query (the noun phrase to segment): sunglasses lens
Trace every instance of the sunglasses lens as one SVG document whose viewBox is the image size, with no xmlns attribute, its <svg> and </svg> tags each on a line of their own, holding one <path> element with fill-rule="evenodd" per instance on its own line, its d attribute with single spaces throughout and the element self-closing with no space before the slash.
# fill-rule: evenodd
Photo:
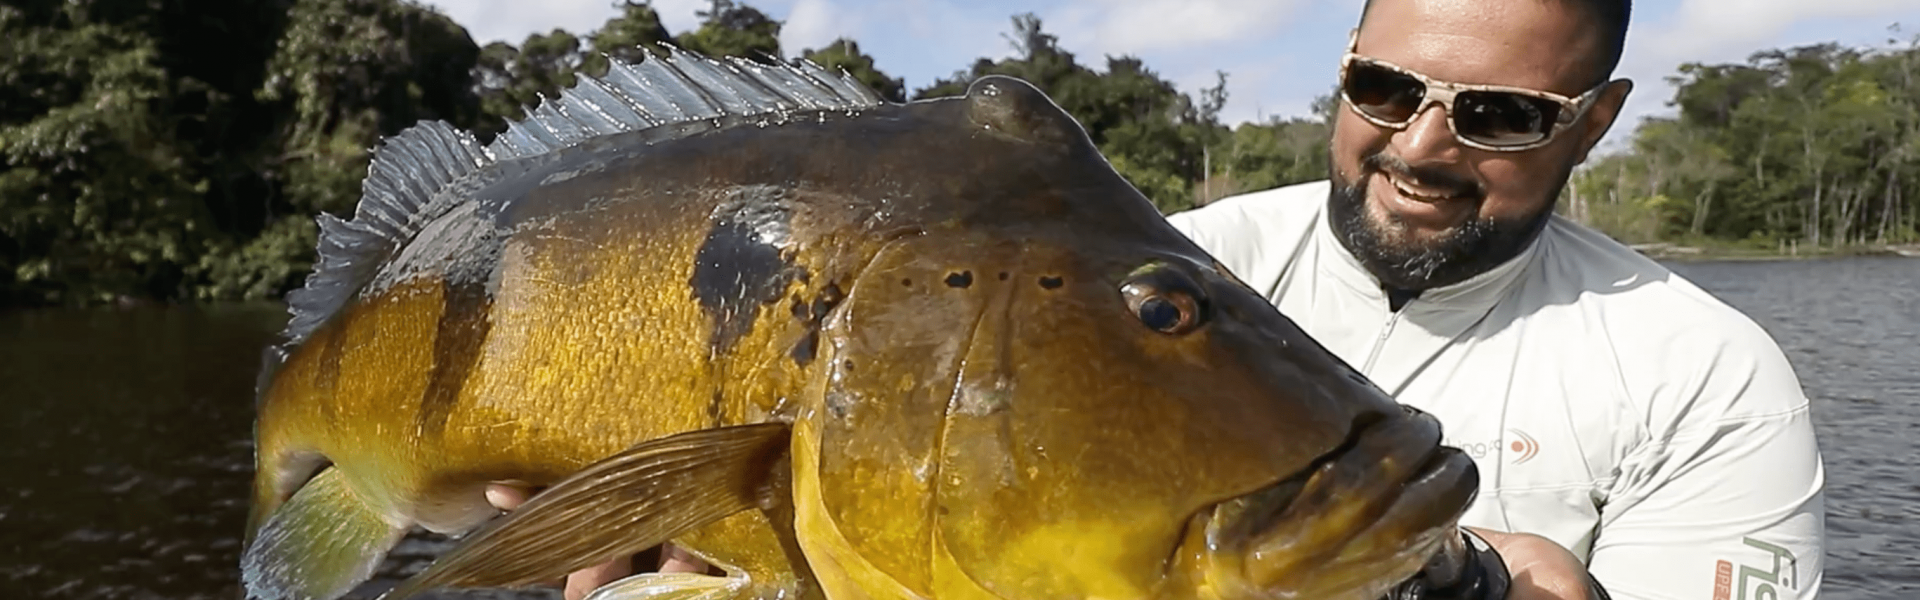
<svg viewBox="0 0 1920 600">
<path fill-rule="evenodd" d="M 1544 99 L 1511 93 L 1477 91 L 1462 93 L 1457 99 L 1453 118 L 1459 134 L 1476 142 L 1496 147 L 1534 143 L 1548 136 L 1561 110 L 1560 104 Z"/>
<path fill-rule="evenodd" d="M 1361 112 L 1374 118 L 1393 123 L 1401 123 L 1411 118 L 1424 96 L 1425 88 L 1419 81 L 1407 75 L 1364 62 L 1355 62 L 1349 69 L 1342 90 L 1350 103 Z"/>
</svg>

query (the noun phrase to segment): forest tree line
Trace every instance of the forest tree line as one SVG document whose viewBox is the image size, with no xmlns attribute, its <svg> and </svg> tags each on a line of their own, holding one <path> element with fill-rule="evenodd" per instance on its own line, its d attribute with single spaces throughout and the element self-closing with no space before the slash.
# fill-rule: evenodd
<svg viewBox="0 0 1920 600">
<path fill-rule="evenodd" d="M 1116 167 L 1164 211 L 1178 211 L 1230 194 L 1325 178 L 1330 117 L 1337 106 L 1330 94 L 1315 101 L 1312 115 L 1228 126 L 1220 120 L 1228 73 L 1214 85 L 1188 95 L 1133 56 L 1085 58 L 1062 47 L 1033 14 L 1013 16 L 1006 38 L 1015 51 L 1005 60 L 982 59 L 915 90 L 885 73 L 854 39 L 840 39 L 819 48 L 780 48 L 780 22 L 746 3 L 713 0 L 692 30 L 670 33 L 647 2 L 615 0 L 616 15 L 591 32 L 549 31 L 512 43 L 476 44 L 462 26 L 435 10 L 407 0 L 34 0 L 0 6 L 0 305 L 85 304 L 134 300 L 193 301 L 274 298 L 300 284 L 312 262 L 317 213 L 350 214 L 371 153 L 379 139 L 426 119 L 444 120 L 487 140 L 583 75 L 604 75 L 608 57 L 643 61 L 647 48 L 665 42 L 705 54 L 768 60 L 801 58 L 846 71 L 884 96 L 899 101 L 958 94 L 972 78 L 995 72 L 1031 80 L 1077 118 Z M 1920 42 L 1878 50 L 1823 46 L 1762 53 L 1743 65 L 1688 65 L 1680 70 L 1677 116 L 1639 128 L 1630 152 L 1594 159 L 1566 190 L 1561 211 L 1627 240 L 1710 239 L 1833 246 L 1914 241 L 1920 225 Z"/>
<path fill-rule="evenodd" d="M 1645 120 L 1633 131 L 1630 150 L 1589 161 L 1563 195 L 1560 210 L 1628 242 L 1671 241 L 1726 245 L 1766 251 L 1787 247 L 1816 252 L 1920 242 L 1920 35 L 1903 40 L 1896 24 L 1885 48 L 1851 48 L 1832 43 L 1759 52 L 1740 64 L 1685 64 L 1669 80 L 1676 84 L 1672 116 Z"/>
</svg>

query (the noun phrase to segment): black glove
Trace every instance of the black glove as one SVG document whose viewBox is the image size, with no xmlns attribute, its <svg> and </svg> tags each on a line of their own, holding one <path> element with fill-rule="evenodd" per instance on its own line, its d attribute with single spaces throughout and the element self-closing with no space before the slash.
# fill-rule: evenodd
<svg viewBox="0 0 1920 600">
<path fill-rule="evenodd" d="M 1382 600 L 1505 600 L 1511 581 L 1510 576 L 1500 555 L 1481 538 L 1462 528 L 1460 537 L 1443 546 L 1421 571 L 1389 592 Z"/>
</svg>

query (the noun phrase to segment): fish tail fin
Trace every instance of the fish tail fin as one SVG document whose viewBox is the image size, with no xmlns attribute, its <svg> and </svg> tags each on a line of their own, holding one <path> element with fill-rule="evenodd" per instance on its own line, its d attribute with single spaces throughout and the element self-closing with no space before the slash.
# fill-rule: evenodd
<svg viewBox="0 0 1920 600">
<path fill-rule="evenodd" d="M 377 566 L 411 526 L 395 519 L 354 491 L 338 468 L 326 468 L 283 503 L 263 502 L 256 498 L 256 517 L 265 520 L 258 528 L 248 530 L 252 536 L 241 558 L 242 576 L 248 600 L 336 599 L 371 577 Z M 258 495 L 262 486 L 275 496 L 270 482 L 255 487 Z"/>
</svg>

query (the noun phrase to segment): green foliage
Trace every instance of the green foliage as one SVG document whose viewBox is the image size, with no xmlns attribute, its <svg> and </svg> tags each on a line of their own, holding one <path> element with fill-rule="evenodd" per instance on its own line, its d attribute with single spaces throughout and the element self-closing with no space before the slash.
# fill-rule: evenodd
<svg viewBox="0 0 1920 600">
<path fill-rule="evenodd" d="M 263 297 L 300 282 L 292 274 L 310 267 L 312 249 L 294 247 L 289 241 L 315 240 L 314 214 L 325 212 L 344 217 L 351 214 L 376 141 L 425 120 L 440 120 L 469 128 L 479 119 L 481 106 L 469 83 L 480 53 L 462 28 L 443 15 L 419 4 L 389 0 L 302 0 L 291 10 L 288 27 L 266 62 L 266 80 L 255 96 L 279 117 L 271 152 L 259 158 L 277 188 L 279 206 L 254 236 L 224 241 L 216 252 L 197 263 L 204 280 L 196 295 L 203 298 Z"/>
<path fill-rule="evenodd" d="M 676 41 L 682 48 L 710 56 L 733 56 L 756 60 L 773 60 L 780 56 L 778 37 L 781 24 L 757 9 L 725 0 L 711 0 L 710 8 L 697 13 L 703 23 L 697 30 L 679 36 Z"/>
<path fill-rule="evenodd" d="M 970 69 L 937 81 L 915 92 L 915 99 L 962 95 L 970 81 L 991 74 L 1015 76 L 1034 84 L 1079 121 L 1091 139 L 1129 182 L 1167 213 L 1195 206 L 1195 183 L 1204 179 L 1209 145 L 1227 137 L 1230 132 L 1218 121 L 1218 111 L 1225 101 L 1224 74 L 1219 85 L 1203 93 L 1203 102 L 1197 103 L 1132 57 L 1107 57 L 1104 73 L 1079 64 L 1075 55 L 1057 45 L 1057 37 L 1045 31 L 1039 17 L 1029 13 L 1013 17 L 1013 31 L 1007 37 L 1017 56 L 997 61 L 979 59 Z"/>
<path fill-rule="evenodd" d="M 187 163 L 187 154 L 166 111 L 170 81 L 157 63 L 155 42 L 128 27 L 94 20 L 80 3 L 64 5 L 41 26 L 31 26 L 22 10 L 0 5 L 0 104 L 7 107 L 0 125 L 0 269 L 12 276 L 0 280 L 0 300 L 19 302 L 105 302 L 125 296 L 168 296 L 182 294 L 182 267 L 203 249 L 208 225 L 201 199 L 207 185 Z"/>
<path fill-rule="evenodd" d="M 841 38 L 818 50 L 810 49 L 802 52 L 802 58 L 828 69 L 846 72 L 867 87 L 890 101 L 905 102 L 904 80 L 887 76 L 876 68 L 874 58 L 862 52 L 857 42 L 846 38 Z"/>
<path fill-rule="evenodd" d="M 202 1 L 199 13 L 154 3 L 81 1 L 0 7 L 0 268 L 0 303 L 84 303 L 143 299 L 271 297 L 296 284 L 310 263 L 315 213 L 351 211 L 370 146 L 421 119 L 443 119 L 468 127 L 479 113 L 468 86 L 477 49 L 458 25 L 418 5 L 388 0 Z"/>
<path fill-rule="evenodd" d="M 1903 43 L 1896 39 L 1884 48 L 1851 48 L 1825 44 L 1754 53 L 1745 64 L 1683 65 L 1674 78 L 1676 117 L 1647 120 L 1636 129 L 1629 152 L 1599 158 L 1581 170 L 1563 202 L 1562 211 L 1628 241 L 1709 240 L 1765 247 L 1821 248 L 1914 243 L 1920 224 L 1920 36 Z"/>
<path fill-rule="evenodd" d="M 591 51 L 582 59 L 582 71 L 591 76 L 604 76 L 609 67 L 608 57 L 628 63 L 638 63 L 645 59 L 649 52 L 659 51 L 659 44 L 673 41 L 673 37 L 661 22 L 658 13 L 650 5 L 629 0 L 622 0 L 615 5 L 621 8 L 621 14 L 607 21 L 601 28 L 590 35 Z"/>
</svg>

